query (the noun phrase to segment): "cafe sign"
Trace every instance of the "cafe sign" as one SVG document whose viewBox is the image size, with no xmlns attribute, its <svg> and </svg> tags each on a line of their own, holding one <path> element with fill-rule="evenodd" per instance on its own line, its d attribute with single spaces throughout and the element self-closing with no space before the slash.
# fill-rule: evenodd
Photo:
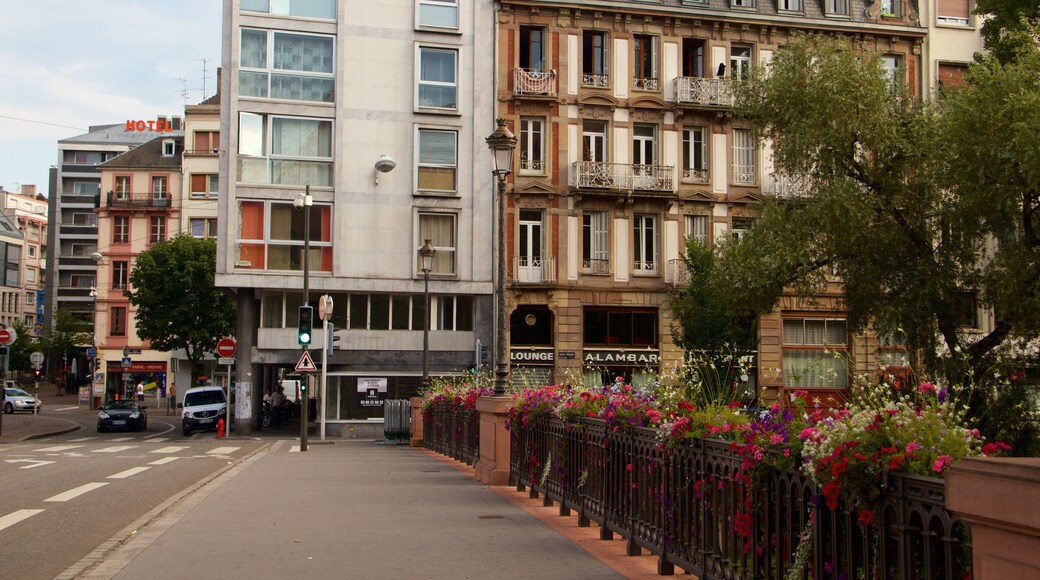
<svg viewBox="0 0 1040 580">
<path fill-rule="evenodd" d="M 632 366 L 659 365 L 659 351 L 655 349 L 641 349 L 637 350 L 620 348 L 606 349 L 594 349 L 588 348 L 583 350 L 583 363 L 591 365 L 623 365 Z"/>
<path fill-rule="evenodd" d="M 510 362 L 516 364 L 545 364 L 550 365 L 555 363 L 555 350 L 551 347 L 512 347 L 510 350 Z"/>
</svg>

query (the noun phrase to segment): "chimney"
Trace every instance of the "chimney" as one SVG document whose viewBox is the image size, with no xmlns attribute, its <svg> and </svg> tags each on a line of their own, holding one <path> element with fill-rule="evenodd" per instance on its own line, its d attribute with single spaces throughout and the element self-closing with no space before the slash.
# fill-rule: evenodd
<svg viewBox="0 0 1040 580">
<path fill-rule="evenodd" d="M 20 193 L 27 196 L 31 197 L 35 197 L 37 193 L 37 186 L 34 184 L 22 184 L 20 187 Z"/>
</svg>

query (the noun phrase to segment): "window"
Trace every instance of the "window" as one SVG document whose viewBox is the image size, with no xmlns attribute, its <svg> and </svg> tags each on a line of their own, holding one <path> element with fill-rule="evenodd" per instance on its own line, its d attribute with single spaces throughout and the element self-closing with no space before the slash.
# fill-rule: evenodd
<svg viewBox="0 0 1040 580">
<path fill-rule="evenodd" d="M 952 297 L 951 302 L 952 315 L 955 323 L 958 327 L 974 329 L 979 327 L 978 306 L 977 297 L 974 292 L 966 291 L 962 291 Z"/>
<path fill-rule="evenodd" d="M 331 272 L 332 267 L 331 218 L 331 206 L 316 203 L 308 210 L 297 210 L 290 202 L 262 201 L 243 201 L 239 203 L 237 251 L 236 267 L 264 270 L 303 271 L 305 211 L 310 211 L 309 269 L 313 272 Z"/>
<path fill-rule="evenodd" d="M 70 286 L 74 288 L 91 288 L 95 286 L 95 277 L 92 275 L 81 275 L 73 274 L 70 278 Z"/>
<path fill-rule="evenodd" d="M 756 8 L 756 0 L 731 0 L 731 7 L 738 8 Z"/>
<path fill-rule="evenodd" d="M 609 87 L 608 58 L 608 50 L 607 46 L 608 40 L 607 33 L 600 31 L 584 31 L 582 53 L 583 60 L 582 67 L 583 76 L 582 81 L 583 86 L 600 87 L 604 88 Z"/>
<path fill-rule="evenodd" d="M 75 182 L 71 185 L 73 186 L 72 191 L 75 194 L 85 195 L 98 194 L 100 191 L 100 184 L 96 182 Z"/>
<path fill-rule="evenodd" d="M 218 194 L 218 190 L 219 174 L 192 174 L 190 180 L 190 196 L 193 198 L 216 198 Z"/>
<path fill-rule="evenodd" d="M 519 35 L 519 68 L 533 72 L 541 72 L 547 69 L 545 52 L 544 37 L 545 33 L 543 27 L 537 27 L 521 25 Z"/>
<path fill-rule="evenodd" d="M 165 176 L 153 176 L 151 179 L 151 193 L 153 197 L 157 199 L 168 197 L 168 178 Z"/>
<path fill-rule="evenodd" d="M 657 273 L 658 268 L 657 259 L 656 226 L 656 217 L 648 215 L 635 215 L 633 219 L 634 261 L 633 267 L 636 272 Z"/>
<path fill-rule="evenodd" d="M 421 128 L 418 131 L 418 145 L 417 184 L 420 191 L 456 192 L 457 150 L 457 131 L 427 129 Z"/>
<path fill-rule="evenodd" d="M 129 266 L 127 261 L 112 261 L 112 289 L 126 289 L 127 287 L 129 271 Z"/>
<path fill-rule="evenodd" d="M 110 314 L 110 336 L 126 336 L 127 328 L 126 329 L 127 317 L 126 307 L 112 307 Z"/>
<path fill-rule="evenodd" d="M 883 55 L 879 58 L 882 71 L 882 75 L 890 84 L 890 89 L 894 91 L 898 88 L 899 78 L 899 72 L 901 64 L 901 58 L 897 55 Z"/>
<path fill-rule="evenodd" d="M 786 11 L 801 12 L 802 10 L 801 0 L 778 0 L 778 10 L 782 11 Z"/>
<path fill-rule="evenodd" d="M 37 246 L 31 244 L 27 246 L 28 253 L 28 257 L 31 258 L 36 258 L 37 256 L 38 251 L 37 250 Z"/>
<path fill-rule="evenodd" d="M 636 124 L 633 128 L 633 155 L 632 160 L 636 173 L 640 174 L 642 169 L 647 169 L 655 163 L 656 153 L 656 126 L 647 124 Z M 640 169 L 638 166 L 644 166 Z"/>
<path fill-rule="evenodd" d="M 190 235 L 193 237 L 207 239 L 212 238 L 216 238 L 217 232 L 217 218 L 190 218 L 189 223 Z"/>
<path fill-rule="evenodd" d="M 634 55 L 633 81 L 635 88 L 652 91 L 660 90 L 657 68 L 657 40 L 655 36 L 640 34 L 636 34 L 633 39 Z"/>
<path fill-rule="evenodd" d="M 424 329 L 425 310 L 424 295 L 398 294 L 350 294 L 347 298 L 347 327 L 356 330 L 407 330 L 420 331 Z M 430 319 L 430 330 L 455 331 L 473 331 L 473 296 L 462 296 L 430 295 L 432 317 Z"/>
<path fill-rule="evenodd" d="M 418 47 L 417 107 L 450 110 L 457 110 L 458 106 L 457 95 L 458 91 L 457 82 L 458 54 L 457 50 L 426 47 Z"/>
<path fill-rule="evenodd" d="M 150 243 L 154 244 L 162 241 L 166 239 L 166 218 L 159 216 L 152 216 L 150 219 Z"/>
<path fill-rule="evenodd" d="M 700 78 L 705 76 L 705 41 L 701 39 L 685 38 L 682 41 L 682 77 L 695 77 Z"/>
<path fill-rule="evenodd" d="M 458 4 L 457 0 L 418 0 L 418 15 L 417 24 L 421 27 L 429 27 L 451 29 L 459 29 L 458 14 Z"/>
<path fill-rule="evenodd" d="M 708 226 L 709 228 L 709 216 L 705 215 L 687 215 L 685 218 L 685 234 L 687 238 L 691 238 L 701 245 L 707 245 L 709 242 Z"/>
<path fill-rule="evenodd" d="M 937 13 L 937 21 L 940 24 L 967 26 L 971 25 L 970 17 L 971 11 L 970 0 L 938 0 Z"/>
<path fill-rule="evenodd" d="M 334 48 L 334 37 L 242 28 L 241 32 L 239 84 L 240 96 L 321 102 L 333 102 L 335 81 Z"/>
<path fill-rule="evenodd" d="M 892 334 L 882 334 L 878 336 L 878 364 L 881 369 L 886 369 L 904 367 L 909 367 L 909 353 L 903 341 Z"/>
<path fill-rule="evenodd" d="M 825 0 L 825 14 L 828 16 L 849 16 L 849 4 L 848 0 Z"/>
<path fill-rule="evenodd" d="M 162 141 L 162 153 L 161 153 L 163 157 L 171 157 L 175 155 L 176 149 L 176 145 L 174 140 L 170 139 L 167 139 Z"/>
<path fill-rule="evenodd" d="M 882 16 L 893 17 L 897 17 L 901 16 L 901 4 L 902 0 L 881 0 L 881 12 Z"/>
<path fill-rule="evenodd" d="M 268 13 L 275 15 L 282 15 L 329 19 L 336 19 L 336 0 L 273 0 L 241 0 L 241 10 Z"/>
<path fill-rule="evenodd" d="M 217 153 L 219 150 L 219 131 L 195 131 L 194 136 L 193 151 L 196 153 Z"/>
<path fill-rule="evenodd" d="M 454 275 L 456 271 L 456 218 L 454 214 L 440 213 L 418 213 L 418 242 L 415 246 L 416 255 L 415 272 L 419 274 L 421 265 L 417 253 L 424 240 L 429 239 L 436 252 L 432 265 L 431 275 Z"/>
<path fill-rule="evenodd" d="M 743 45 L 735 44 L 731 46 L 730 67 L 730 75 L 732 79 L 741 80 L 747 78 L 750 73 L 752 62 L 752 47 L 748 45 Z"/>
<path fill-rule="evenodd" d="M 125 244 L 129 243 L 130 229 L 130 223 L 129 216 L 115 216 L 113 219 L 113 244 Z"/>
<path fill-rule="evenodd" d="M 657 345 L 658 325 L 657 312 L 652 310 L 621 309 L 617 310 L 585 308 L 583 315 L 583 338 L 586 346 L 622 346 L 653 347 Z"/>
<path fill-rule="evenodd" d="M 604 274 L 609 272 L 609 249 L 608 245 L 609 237 L 608 225 L 609 221 L 608 213 L 604 211 L 587 211 L 583 213 L 582 238 L 582 267 L 585 272 L 591 273 Z"/>
<path fill-rule="evenodd" d="M 845 319 L 807 318 L 785 318 L 783 322 L 783 349 L 782 353 L 784 381 L 784 387 L 802 388 L 807 387 L 842 388 L 848 387 L 847 346 L 848 340 Z"/>
<path fill-rule="evenodd" d="M 79 165 L 95 165 L 99 164 L 105 160 L 104 154 L 100 152 L 86 151 L 66 151 L 64 154 L 64 162 Z"/>
<path fill-rule="evenodd" d="M 605 121 L 584 120 L 583 124 L 582 143 L 583 161 L 602 162 L 607 162 L 607 126 Z"/>
<path fill-rule="evenodd" d="M 746 185 L 757 185 L 757 150 L 753 132 L 749 129 L 734 128 L 733 133 L 732 183 Z"/>
<path fill-rule="evenodd" d="M 240 117 L 239 152 L 237 173 L 239 182 L 296 185 L 332 186 L 332 121 L 312 118 L 269 116 L 242 112 Z"/>
<path fill-rule="evenodd" d="M 522 117 L 520 121 L 520 134 L 519 151 L 520 162 L 519 169 L 521 173 L 536 174 L 544 174 L 546 170 L 545 163 L 545 120 L 541 118 Z"/>
<path fill-rule="evenodd" d="M 131 189 L 131 176 L 115 176 L 115 189 L 116 197 L 120 199 L 127 199 L 130 197 Z"/>
<path fill-rule="evenodd" d="M 33 284 L 37 283 L 37 268 L 26 268 L 26 283 Z"/>
<path fill-rule="evenodd" d="M 964 78 L 968 69 L 967 65 L 954 63 L 938 63 L 938 86 L 940 91 L 951 88 L 965 87 L 965 82 Z"/>
<path fill-rule="evenodd" d="M 708 127 L 698 126 L 696 127 L 684 127 L 683 132 L 682 169 L 682 179 L 689 182 L 702 183 L 708 183 L 709 174 L 708 169 Z"/>
<path fill-rule="evenodd" d="M 753 218 L 739 217 L 734 217 L 732 220 L 731 235 L 733 239 L 740 240 L 745 238 L 752 227 L 754 222 Z"/>
<path fill-rule="evenodd" d="M 71 225 L 79 225 L 96 226 L 97 224 L 96 216 L 94 214 L 80 213 L 75 213 L 70 217 L 72 218 Z"/>
</svg>

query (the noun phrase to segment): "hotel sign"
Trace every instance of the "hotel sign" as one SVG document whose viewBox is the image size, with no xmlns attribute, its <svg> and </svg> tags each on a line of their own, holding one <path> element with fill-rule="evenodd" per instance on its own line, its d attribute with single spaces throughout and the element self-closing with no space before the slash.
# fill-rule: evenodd
<svg viewBox="0 0 1040 580">
<path fill-rule="evenodd" d="M 153 132 L 174 132 L 172 123 L 160 118 L 161 119 L 137 120 L 127 120 L 125 126 L 125 132 L 142 132 L 146 131 Z"/>
<path fill-rule="evenodd" d="M 632 366 L 659 365 L 659 350 L 653 349 L 642 349 L 636 350 L 620 348 L 597 349 L 587 348 L 583 352 L 583 363 L 594 365 L 615 365 Z"/>
<path fill-rule="evenodd" d="M 552 365 L 555 361 L 555 352 L 553 347 L 512 347 L 510 350 L 510 362 L 516 364 L 541 364 Z"/>
</svg>

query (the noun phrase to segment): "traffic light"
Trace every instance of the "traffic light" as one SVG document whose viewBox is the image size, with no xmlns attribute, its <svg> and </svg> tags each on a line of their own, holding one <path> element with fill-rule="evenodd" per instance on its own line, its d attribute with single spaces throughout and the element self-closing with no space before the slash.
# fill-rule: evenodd
<svg viewBox="0 0 1040 580">
<path fill-rule="evenodd" d="M 37 368 L 33 369 L 33 374 L 34 378 L 36 381 L 40 380 L 41 376 L 41 372 L 42 372 L 40 368 Z"/>
<path fill-rule="evenodd" d="M 325 344 L 326 350 L 328 356 L 333 356 L 336 343 L 338 343 L 341 338 L 334 333 L 338 330 L 334 324 L 330 323 L 327 326 L 327 332 Z"/>
<path fill-rule="evenodd" d="M 308 305 L 300 305 L 299 310 L 298 337 L 299 344 L 305 346 L 311 344 L 312 336 L 313 307 Z"/>
</svg>

